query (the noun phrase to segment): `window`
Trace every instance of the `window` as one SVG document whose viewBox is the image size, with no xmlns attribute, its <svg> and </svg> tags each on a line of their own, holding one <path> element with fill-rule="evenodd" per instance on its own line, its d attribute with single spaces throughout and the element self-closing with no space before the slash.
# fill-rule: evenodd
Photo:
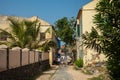
<svg viewBox="0 0 120 80">
<path fill-rule="evenodd" d="M 41 41 L 45 40 L 45 33 L 40 33 L 40 39 Z"/>
<path fill-rule="evenodd" d="M 77 36 L 80 36 L 80 27 L 81 26 L 77 25 Z"/>
<path fill-rule="evenodd" d="M 0 41 L 7 41 L 7 35 L 0 33 Z"/>
</svg>

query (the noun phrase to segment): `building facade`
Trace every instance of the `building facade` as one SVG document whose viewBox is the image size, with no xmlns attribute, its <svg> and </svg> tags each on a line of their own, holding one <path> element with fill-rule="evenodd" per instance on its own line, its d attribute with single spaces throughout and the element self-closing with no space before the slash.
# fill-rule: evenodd
<svg viewBox="0 0 120 80">
<path fill-rule="evenodd" d="M 105 56 L 102 54 L 99 55 L 96 51 L 92 49 L 87 49 L 84 45 L 83 47 L 83 43 L 82 40 L 83 42 L 82 36 L 86 31 L 89 32 L 90 32 L 92 27 L 95 27 L 95 24 L 93 22 L 94 14 L 95 16 L 96 12 L 95 8 L 98 1 L 99 0 L 92 0 L 92 1 L 82 7 L 79 11 L 77 16 L 76 25 L 75 24 L 76 28 L 76 37 L 77 41 L 76 39 L 77 51 L 77 59 L 82 58 L 83 58 L 84 63 L 84 67 L 85 66 L 92 63 L 106 60 Z"/>
<path fill-rule="evenodd" d="M 40 24 L 40 31 L 38 36 L 38 40 L 40 40 L 40 44 L 44 42 L 46 41 L 44 40 L 51 40 L 55 42 L 57 44 L 58 44 L 57 39 L 57 37 L 55 33 L 54 27 L 49 23 L 41 19 L 36 16 L 30 17 L 31 18 L 26 18 L 14 16 L 2 16 L 1 14 L 0 19 L 0 29 L 4 29 L 9 31 L 10 29 L 9 30 L 10 22 L 8 19 L 10 17 L 20 20 L 20 21 L 25 19 L 26 20 L 35 21 L 37 19 Z M 55 58 L 55 51 L 57 47 L 55 48 L 51 48 L 49 51 L 49 59 L 51 66 Z M 7 36 L 3 35 L 5 36 L 0 36 L 0 41 L 6 41 L 7 40 Z M 48 30 L 49 28 L 49 32 L 46 32 L 46 30 Z"/>
</svg>

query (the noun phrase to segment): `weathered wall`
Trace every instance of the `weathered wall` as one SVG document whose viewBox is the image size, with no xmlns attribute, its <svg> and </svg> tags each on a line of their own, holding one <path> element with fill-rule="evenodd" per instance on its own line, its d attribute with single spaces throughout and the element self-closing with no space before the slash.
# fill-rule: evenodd
<svg viewBox="0 0 120 80">
<path fill-rule="evenodd" d="M 49 59 L 49 53 L 45 52 L 43 53 L 42 54 L 42 61 Z"/>
<path fill-rule="evenodd" d="M 26 65 L 30 63 L 28 62 L 29 60 L 28 61 L 29 57 L 28 59 L 29 55 L 29 51 L 22 51 L 22 65 Z"/>
<path fill-rule="evenodd" d="M 0 49 L 0 72 L 6 70 L 7 70 L 7 56 L 6 49 Z"/>
<path fill-rule="evenodd" d="M 9 50 L 9 69 L 15 68 L 20 66 L 20 50 Z"/>
</svg>

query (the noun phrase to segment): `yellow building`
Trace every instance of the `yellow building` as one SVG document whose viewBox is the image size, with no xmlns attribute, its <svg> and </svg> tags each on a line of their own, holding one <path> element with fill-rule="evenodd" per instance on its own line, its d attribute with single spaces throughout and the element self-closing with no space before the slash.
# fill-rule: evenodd
<svg viewBox="0 0 120 80">
<path fill-rule="evenodd" d="M 20 21 L 26 19 L 24 20 L 28 20 L 33 21 L 37 19 L 39 21 L 40 25 L 40 34 L 38 35 L 39 37 L 38 38 L 40 41 L 40 43 L 44 42 L 46 40 L 51 40 L 55 42 L 57 45 L 57 37 L 55 33 L 54 27 L 49 23 L 41 19 L 36 16 L 34 16 L 30 18 L 16 17 L 18 16 L 0 16 L 0 28 L 3 29 L 7 29 L 9 32 L 10 28 L 9 30 L 10 22 L 9 23 L 8 19 L 10 17 L 20 20 Z M 49 52 L 49 57 L 50 65 L 52 65 L 52 64 L 55 59 L 55 51 L 56 49 L 55 48 L 51 48 Z M 4 41 L 8 39 L 7 38 L 6 36 L 2 36 L 1 38 L 0 36 L 0 40 Z M 46 33 L 47 28 L 48 29 L 51 31 L 48 33 Z"/>
<path fill-rule="evenodd" d="M 83 58 L 84 63 L 84 67 L 85 66 L 94 62 L 103 61 L 105 60 L 105 56 L 102 54 L 98 55 L 98 54 L 95 50 L 91 49 L 86 49 L 85 46 L 81 45 L 83 44 L 82 40 L 83 42 L 82 37 L 82 33 L 83 35 L 86 31 L 90 32 L 92 27 L 96 26 L 95 25 L 93 22 L 93 17 L 96 13 L 95 8 L 98 1 L 99 0 L 92 0 L 92 1 L 82 7 L 79 11 L 77 16 L 76 25 L 76 34 L 77 38 L 76 42 L 77 50 L 77 59 L 82 58 Z"/>
</svg>

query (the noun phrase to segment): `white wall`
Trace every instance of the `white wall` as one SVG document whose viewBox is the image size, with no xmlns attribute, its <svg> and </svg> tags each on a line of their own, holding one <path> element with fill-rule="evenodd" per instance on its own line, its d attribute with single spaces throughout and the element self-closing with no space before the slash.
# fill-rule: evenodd
<svg viewBox="0 0 120 80">
<path fill-rule="evenodd" d="M 82 14 L 79 16 L 81 16 L 79 20 L 80 22 L 80 26 L 82 26 L 82 33 L 83 35 L 86 31 L 89 32 L 90 32 L 92 27 L 95 27 L 95 23 L 94 25 L 93 20 L 95 18 L 93 18 L 96 13 L 95 9 L 97 1 L 98 0 L 94 0 L 92 1 L 84 6 L 83 6 L 82 10 Z M 93 62 L 93 56 L 91 55 L 94 55 L 99 54 L 94 50 L 90 49 L 86 49 L 84 45 L 83 48 L 83 55 L 84 65 L 86 65 Z M 100 57 L 100 59 L 98 60 L 103 61 L 105 60 L 105 56 L 103 54 L 99 55 Z M 81 51 L 79 51 L 82 46 L 77 49 L 79 53 Z M 94 61 L 98 61 L 97 57 Z M 78 44 L 79 44 L 79 42 L 77 42 Z M 80 45 L 77 45 L 77 47 L 78 46 Z M 79 38 L 80 40 L 80 37 Z"/>
<path fill-rule="evenodd" d="M 92 27 L 96 26 L 95 25 L 94 23 L 93 25 L 93 17 L 96 13 L 96 11 L 94 10 L 83 10 L 82 13 L 82 29 L 83 35 L 86 31 L 90 32 Z"/>
</svg>

